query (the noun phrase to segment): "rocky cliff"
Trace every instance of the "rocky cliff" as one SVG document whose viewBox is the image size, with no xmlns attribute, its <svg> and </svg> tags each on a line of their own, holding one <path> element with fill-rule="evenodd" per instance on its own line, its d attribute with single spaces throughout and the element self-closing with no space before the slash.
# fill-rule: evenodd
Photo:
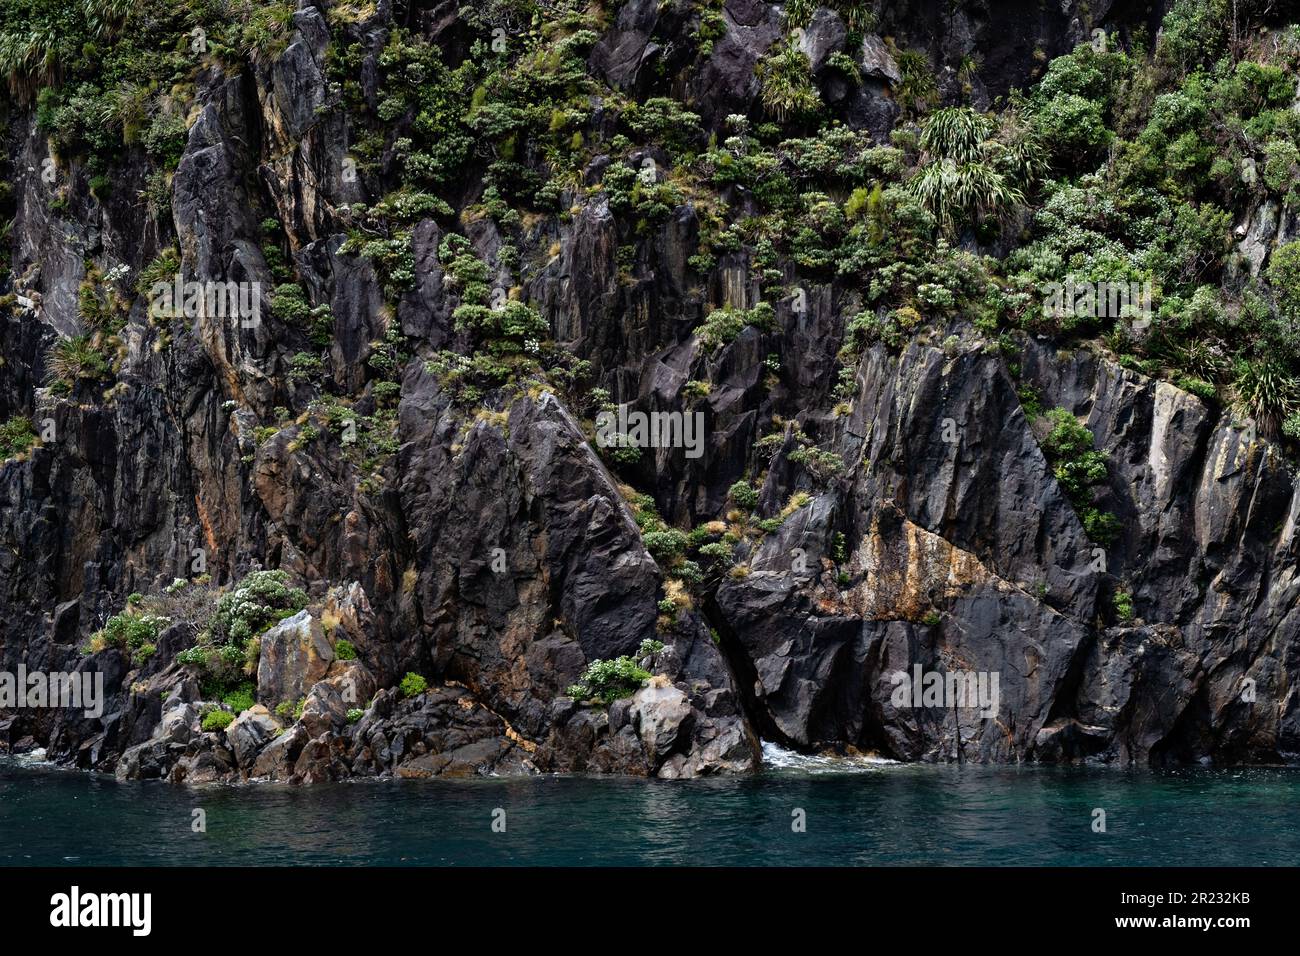
<svg viewBox="0 0 1300 956">
<path fill-rule="evenodd" d="M 1165 10 L 1111 3 L 830 4 L 801 12 L 759 2 L 454 3 L 381 1 L 123 11 L 118 36 L 140 35 L 172 51 L 159 76 L 118 76 L 111 124 L 129 131 L 120 102 L 146 88 L 143 130 L 94 153 L 94 123 L 69 134 L 85 63 L 15 84 L 6 119 L 8 254 L 0 354 L 0 419 L 26 418 L 36 435 L 0 467 L 0 665 L 104 675 L 104 713 L 0 708 L 0 747 L 123 776 L 191 781 L 587 771 L 680 777 L 756 770 L 763 738 L 804 750 L 868 751 L 898 759 L 1272 762 L 1300 751 L 1294 664 L 1300 651 L 1299 505 L 1290 446 L 1223 396 L 1197 394 L 1089 337 L 983 320 L 962 308 L 928 307 L 925 280 L 910 312 L 874 306 L 874 282 L 895 282 L 896 261 L 819 256 L 815 238 L 850 227 L 788 217 L 765 231 L 743 227 L 769 205 L 776 172 L 834 208 L 888 177 L 926 113 L 948 102 L 990 111 L 1101 28 L 1122 39 L 1154 35 Z M 1118 521 L 1099 534 L 1063 480 L 1042 409 L 1066 409 L 1106 457 L 1090 503 Z M 603 447 L 596 417 L 618 408 L 699 416 L 703 447 Z M 923 671 L 998 675 L 994 709 L 899 706 L 893 674 Z M 1003 256 L 1029 229 L 1025 213 L 994 237 L 974 229 L 919 242 L 913 258 Z M 786 43 L 802 57 L 821 120 L 792 119 L 769 93 Z M 159 310 L 157 284 L 231 284 L 254 308 Z M 772 168 L 727 177 L 782 137 L 795 142 Z M 889 313 L 904 334 L 863 337 L 857 315 Z M 1247 251 L 1287 239 L 1285 214 Z M 603 686 L 590 665 L 622 661 L 622 676 Z"/>
</svg>

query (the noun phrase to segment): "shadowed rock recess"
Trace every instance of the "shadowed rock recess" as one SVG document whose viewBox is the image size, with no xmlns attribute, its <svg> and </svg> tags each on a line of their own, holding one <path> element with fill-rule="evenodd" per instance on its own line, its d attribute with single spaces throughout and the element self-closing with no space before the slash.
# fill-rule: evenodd
<svg viewBox="0 0 1300 956">
<path fill-rule="evenodd" d="M 103 675 L 102 711 L 0 700 L 0 749 L 90 770 L 184 783 L 587 772 L 680 778 L 757 771 L 766 739 L 789 749 L 912 760 L 1272 763 L 1300 755 L 1300 497 L 1297 493 L 1300 155 L 1300 16 L 1286 4 L 1053 2 L 760 3 L 755 0 L 382 0 L 376 3 L 0 0 L 0 55 L 10 88 L 0 186 L 0 671 Z M 1150 312 L 1047 314 L 1043 288 L 1065 281 L 1151 283 Z M 698 425 L 701 442 L 607 442 L 601 424 L 620 408 Z M 992 702 L 899 699 L 919 673 L 997 679 Z"/>
</svg>

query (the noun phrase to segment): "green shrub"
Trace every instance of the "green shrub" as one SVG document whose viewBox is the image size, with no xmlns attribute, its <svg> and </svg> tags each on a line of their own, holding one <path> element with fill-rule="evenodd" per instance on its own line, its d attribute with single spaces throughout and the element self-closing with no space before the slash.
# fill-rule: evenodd
<svg viewBox="0 0 1300 956">
<path fill-rule="evenodd" d="M 216 709 L 209 712 L 202 720 L 201 727 L 204 732 L 223 731 L 235 720 L 235 714 L 225 710 Z"/>
<path fill-rule="evenodd" d="M 670 576 L 686 583 L 691 586 L 699 584 L 703 581 L 703 571 L 697 562 L 685 558 L 673 565 L 669 571 Z"/>
<path fill-rule="evenodd" d="M 105 646 L 134 650 L 154 641 L 162 628 L 170 622 L 166 618 L 152 614 L 141 614 L 129 609 L 108 619 L 103 627 L 92 636 L 92 646 L 100 642 Z"/>
<path fill-rule="evenodd" d="M 238 714 L 253 707 L 256 701 L 254 689 L 251 684 L 244 684 L 237 689 L 225 695 L 222 701 L 233 713 Z"/>
<path fill-rule="evenodd" d="M 1023 188 L 1011 178 L 1014 166 L 1000 161 L 1008 155 L 1007 147 L 994 137 L 995 127 L 993 120 L 967 107 L 950 107 L 934 111 L 924 122 L 920 142 L 924 159 L 907 187 L 950 236 L 964 223 L 978 224 L 988 217 L 1003 214 L 1024 200 Z M 1034 161 L 1029 169 L 1017 171 L 1031 174 L 1038 164 Z"/>
<path fill-rule="evenodd" d="M 335 644 L 334 650 L 336 659 L 344 661 L 353 660 L 357 658 L 357 653 L 353 644 L 346 639 L 339 639 Z"/>
<path fill-rule="evenodd" d="M 1093 489 L 1105 480 L 1107 473 L 1107 456 L 1093 448 L 1093 435 L 1066 409 L 1057 407 L 1046 413 L 1052 429 L 1042 442 L 1042 448 L 1053 468 L 1054 474 L 1063 491 L 1074 507 L 1089 537 L 1102 544 L 1110 543 L 1119 530 L 1118 520 L 1111 514 L 1096 509 L 1093 504 Z"/>
<path fill-rule="evenodd" d="M 1213 400 L 1217 397 L 1218 389 L 1213 383 L 1193 376 L 1181 375 L 1174 381 L 1177 386 L 1207 401 Z"/>
<path fill-rule="evenodd" d="M 1293 325 L 1300 325 L 1300 239 L 1282 245 L 1273 251 L 1266 272 L 1267 278 L 1276 298 L 1279 313 Z"/>
<path fill-rule="evenodd" d="M 928 56 L 923 52 L 915 50 L 902 50 L 897 52 L 894 58 L 901 74 L 901 81 L 894 90 L 894 95 L 900 106 L 906 115 L 913 116 L 923 113 L 939 98 L 938 86 Z"/>
<path fill-rule="evenodd" d="M 8 459 L 24 452 L 35 442 L 37 436 L 30 419 L 22 416 L 17 416 L 10 419 L 0 426 L 0 460 Z"/>
<path fill-rule="evenodd" d="M 295 614 L 307 605 L 308 600 L 305 591 L 287 585 L 288 575 L 283 570 L 253 571 L 231 591 L 221 597 L 209 625 L 210 632 L 215 642 L 242 642 L 263 632 L 277 622 Z"/>
<path fill-rule="evenodd" d="M 567 695 L 577 700 L 593 699 L 605 704 L 633 695 L 653 675 L 641 668 L 634 658 L 623 656 L 612 660 L 595 660 L 590 663 L 577 683 L 568 688 Z"/>
<path fill-rule="evenodd" d="M 90 336 L 81 335 L 57 341 L 51 348 L 47 358 L 47 369 L 51 383 L 66 389 L 81 380 L 98 380 L 108 377 L 111 371 L 108 359 L 93 343 Z"/>
<path fill-rule="evenodd" d="M 290 370 L 288 374 L 289 381 L 295 384 L 305 383 L 320 378 L 323 372 L 323 362 L 319 356 L 303 352 L 298 352 L 289 359 Z"/>
<path fill-rule="evenodd" d="M 734 341 L 747 326 L 753 326 L 761 330 L 769 330 L 772 326 L 775 314 L 771 304 L 759 301 L 752 309 L 737 309 L 728 307 L 712 311 L 697 330 L 699 337 L 708 347 L 713 348 Z"/>
<path fill-rule="evenodd" d="M 751 511 L 757 506 L 759 499 L 759 493 L 749 482 L 742 479 L 736 482 L 729 488 L 728 495 L 738 507 Z"/>
<path fill-rule="evenodd" d="M 822 106 L 821 98 L 813 79 L 810 60 L 792 40 L 761 59 L 754 70 L 761 83 L 761 100 L 765 109 L 779 121 L 802 118 L 818 113 Z"/>
<path fill-rule="evenodd" d="M 296 701 L 283 701 L 275 707 L 275 714 L 282 719 L 286 720 L 295 721 L 301 718 L 305 707 L 305 696 Z"/>
<path fill-rule="evenodd" d="M 1117 618 L 1123 622 L 1128 622 L 1133 620 L 1135 612 L 1132 601 L 1132 595 L 1128 590 L 1120 589 L 1115 592 L 1113 600 L 1113 607 Z"/>
<path fill-rule="evenodd" d="M 1167 70 L 1179 74 L 1215 61 L 1226 50 L 1227 26 L 1233 19 L 1226 0 L 1177 0 L 1162 22 L 1156 53 L 1157 63 Z"/>
<path fill-rule="evenodd" d="M 347 712 L 346 717 L 348 724 L 356 724 L 364 715 L 365 711 L 361 708 L 350 708 Z"/>
<path fill-rule="evenodd" d="M 646 548 L 659 564 L 667 564 L 684 552 L 687 543 L 686 534 L 679 529 L 668 528 L 664 530 L 651 530 L 643 533 L 643 538 Z"/>
<path fill-rule="evenodd" d="M 400 684 L 400 689 L 403 696 L 408 698 L 417 696 L 423 693 L 427 690 L 428 684 L 425 678 L 418 674 L 409 671 L 403 678 Z"/>
<path fill-rule="evenodd" d="M 711 563 L 723 564 L 731 562 L 734 552 L 734 545 L 720 541 L 704 544 L 699 549 L 699 557 Z"/>
<path fill-rule="evenodd" d="M 1239 409 L 1257 420 L 1266 433 L 1275 434 L 1282 423 L 1296 407 L 1300 392 L 1300 384 L 1281 362 L 1274 359 L 1261 359 L 1255 360 L 1239 359 L 1236 364 L 1234 385 Z"/>
<path fill-rule="evenodd" d="M 1036 114 L 1036 120 L 1043 142 L 1051 144 L 1053 167 L 1068 171 L 1087 171 L 1096 168 L 1096 163 L 1113 136 L 1105 124 L 1101 104 L 1079 95 L 1061 94 L 1043 103 Z"/>
<path fill-rule="evenodd" d="M 177 654 L 175 660 L 182 665 L 190 667 L 200 668 L 206 663 L 207 657 L 207 650 L 199 646 L 195 646 L 190 648 L 183 650 Z"/>
<path fill-rule="evenodd" d="M 270 302 L 272 313 L 275 317 L 291 325 L 305 325 L 311 313 L 311 307 L 301 286 L 294 283 L 282 283 L 274 288 Z"/>
<path fill-rule="evenodd" d="M 678 101 L 665 97 L 651 97 L 640 103 L 633 103 L 622 116 L 623 120 L 642 141 L 658 142 L 678 153 L 684 152 L 697 141 L 703 138 L 698 115 L 683 109 Z"/>
</svg>

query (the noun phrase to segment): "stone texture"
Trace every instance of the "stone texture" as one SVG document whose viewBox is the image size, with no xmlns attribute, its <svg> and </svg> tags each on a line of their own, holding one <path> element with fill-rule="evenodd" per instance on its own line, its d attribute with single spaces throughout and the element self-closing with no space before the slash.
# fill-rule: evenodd
<svg viewBox="0 0 1300 956">
<path fill-rule="evenodd" d="M 67 766 L 180 782 L 583 772 L 688 777 L 755 770 L 760 736 L 800 748 L 855 748 L 905 759 L 1281 762 L 1300 756 L 1299 500 L 1293 470 L 1276 447 L 1188 393 L 1052 341 L 1019 341 L 1019 375 L 958 315 L 956 351 L 919 339 L 897 352 L 876 345 L 860 355 L 847 412 L 833 395 L 846 322 L 859 308 L 860 277 L 808 282 L 806 311 L 779 302 L 773 331 L 751 329 L 711 352 L 693 331 L 715 306 L 754 307 L 759 271 L 745 249 L 723 254 L 705 275 L 691 265 L 709 211 L 690 201 L 633 235 L 600 194 L 566 186 L 563 214 L 504 228 L 469 211 L 483 200 L 479 169 L 445 194 L 456 215 L 409 222 L 413 286 L 392 296 L 371 262 L 343 251 L 356 203 L 376 203 L 398 179 L 390 143 L 372 173 L 343 178 L 349 119 L 333 110 L 323 58 L 328 43 L 362 43 L 359 95 L 378 101 L 378 54 L 393 23 L 384 4 L 342 24 L 325 7 L 296 10 L 283 50 L 239 74 L 204 68 L 168 216 L 151 218 L 139 202 L 98 203 L 78 168 L 63 212 L 37 174 L 47 146 L 29 105 L 15 103 L 8 122 L 14 196 L 12 290 L 23 301 L 0 318 L 0 414 L 52 419 L 60 437 L 0 466 L 0 665 L 102 673 L 108 700 L 99 719 L 58 711 L 0 714 L 0 750 L 42 747 Z M 849 39 L 836 13 L 817 9 L 803 39 L 830 109 L 883 143 L 897 120 L 898 50 L 925 51 L 947 100 L 989 105 L 1087 34 L 1080 5 L 976 2 L 949 9 L 885 9 L 858 51 L 862 86 L 838 89 L 825 61 Z M 134 591 L 153 594 L 189 571 L 195 548 L 205 549 L 213 587 L 227 587 L 257 566 L 283 569 L 310 591 L 310 607 L 258 637 L 257 707 L 219 734 L 200 731 L 203 682 L 175 657 L 197 640 L 201 626 L 168 626 L 147 662 L 115 649 L 83 655 L 85 638 Z M 696 66 L 695 6 L 626 0 L 603 28 L 587 59 L 593 74 L 633 99 L 679 93 L 713 135 L 732 113 L 760 114 L 755 63 L 787 35 L 780 4 L 725 0 L 722 33 Z M 561 349 L 589 365 L 580 388 L 528 386 L 467 411 L 424 365 L 438 349 L 466 350 L 439 244 L 449 229 L 464 233 L 499 282 L 506 248 L 519 252 L 518 295 L 539 309 Z M 123 334 L 116 395 L 86 385 L 63 397 L 44 387 L 44 353 L 56 339 L 85 332 L 75 301 L 89 259 L 139 271 L 175 242 L 186 280 L 259 282 L 268 299 L 256 328 L 206 317 L 160 329 L 134 304 Z M 729 486 L 744 474 L 764 474 L 759 517 L 772 518 L 797 491 L 811 500 L 736 557 L 741 573 L 710 578 L 672 624 L 658 621 L 666 575 L 646 549 L 619 484 L 650 494 L 663 518 L 681 529 L 727 518 Z M 1081 417 L 1111 461 L 1101 505 L 1121 517 L 1122 533 L 1101 561 L 1049 467 L 1017 392 L 1022 383 Z M 600 387 L 642 411 L 697 410 L 706 417 L 705 455 L 660 448 L 614 478 L 588 442 L 586 388 Z M 330 304 L 335 319 L 319 382 L 288 377 L 306 333 L 270 315 L 262 217 L 284 223 L 287 250 L 312 305 Z M 890 675 L 914 667 L 999 673 L 1000 698 L 994 716 L 897 707 Z M 345 454 L 295 420 L 321 395 L 335 396 L 362 420 L 395 409 L 394 455 Z M 650 685 L 607 707 L 581 705 L 564 694 L 592 660 L 636 654 L 644 639 L 662 639 Z M 1242 214 L 1241 250 L 1255 273 L 1296 220 L 1266 206 Z M 404 336 L 397 397 L 382 407 L 371 360 L 390 329 Z M 794 424 L 845 464 L 833 481 L 816 477 L 798 460 Z M 461 41 L 457 9 L 440 4 L 417 17 L 449 49 Z M 137 154 L 122 165 L 120 194 L 135 196 L 149 170 Z M 955 67 L 968 55 L 982 64 L 969 92 L 956 90 Z M 430 690 L 408 700 L 395 688 L 408 671 L 428 677 Z M 612 138 L 619 121 L 593 96 L 590 122 Z M 1117 589 L 1132 592 L 1135 620 L 1114 617 Z M 607 154 L 580 171 L 584 187 L 599 183 Z M 275 715 L 277 704 L 305 699 L 300 719 Z M 778 351 L 783 369 L 773 384 L 764 361 Z M 337 660 L 340 639 L 356 647 L 358 661 Z M 733 189 L 725 201 L 752 211 L 752 199 Z M 707 396 L 687 395 L 687 381 L 709 381 Z"/>
</svg>

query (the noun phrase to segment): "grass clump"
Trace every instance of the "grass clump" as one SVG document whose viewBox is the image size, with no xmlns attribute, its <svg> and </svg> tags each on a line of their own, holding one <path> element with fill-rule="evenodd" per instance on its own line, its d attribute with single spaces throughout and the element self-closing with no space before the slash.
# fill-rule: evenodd
<svg viewBox="0 0 1300 956">
<path fill-rule="evenodd" d="M 37 436 L 30 419 L 22 416 L 17 416 L 10 419 L 0 426 L 0 460 L 11 458 L 23 453 L 35 442 Z"/>
</svg>

